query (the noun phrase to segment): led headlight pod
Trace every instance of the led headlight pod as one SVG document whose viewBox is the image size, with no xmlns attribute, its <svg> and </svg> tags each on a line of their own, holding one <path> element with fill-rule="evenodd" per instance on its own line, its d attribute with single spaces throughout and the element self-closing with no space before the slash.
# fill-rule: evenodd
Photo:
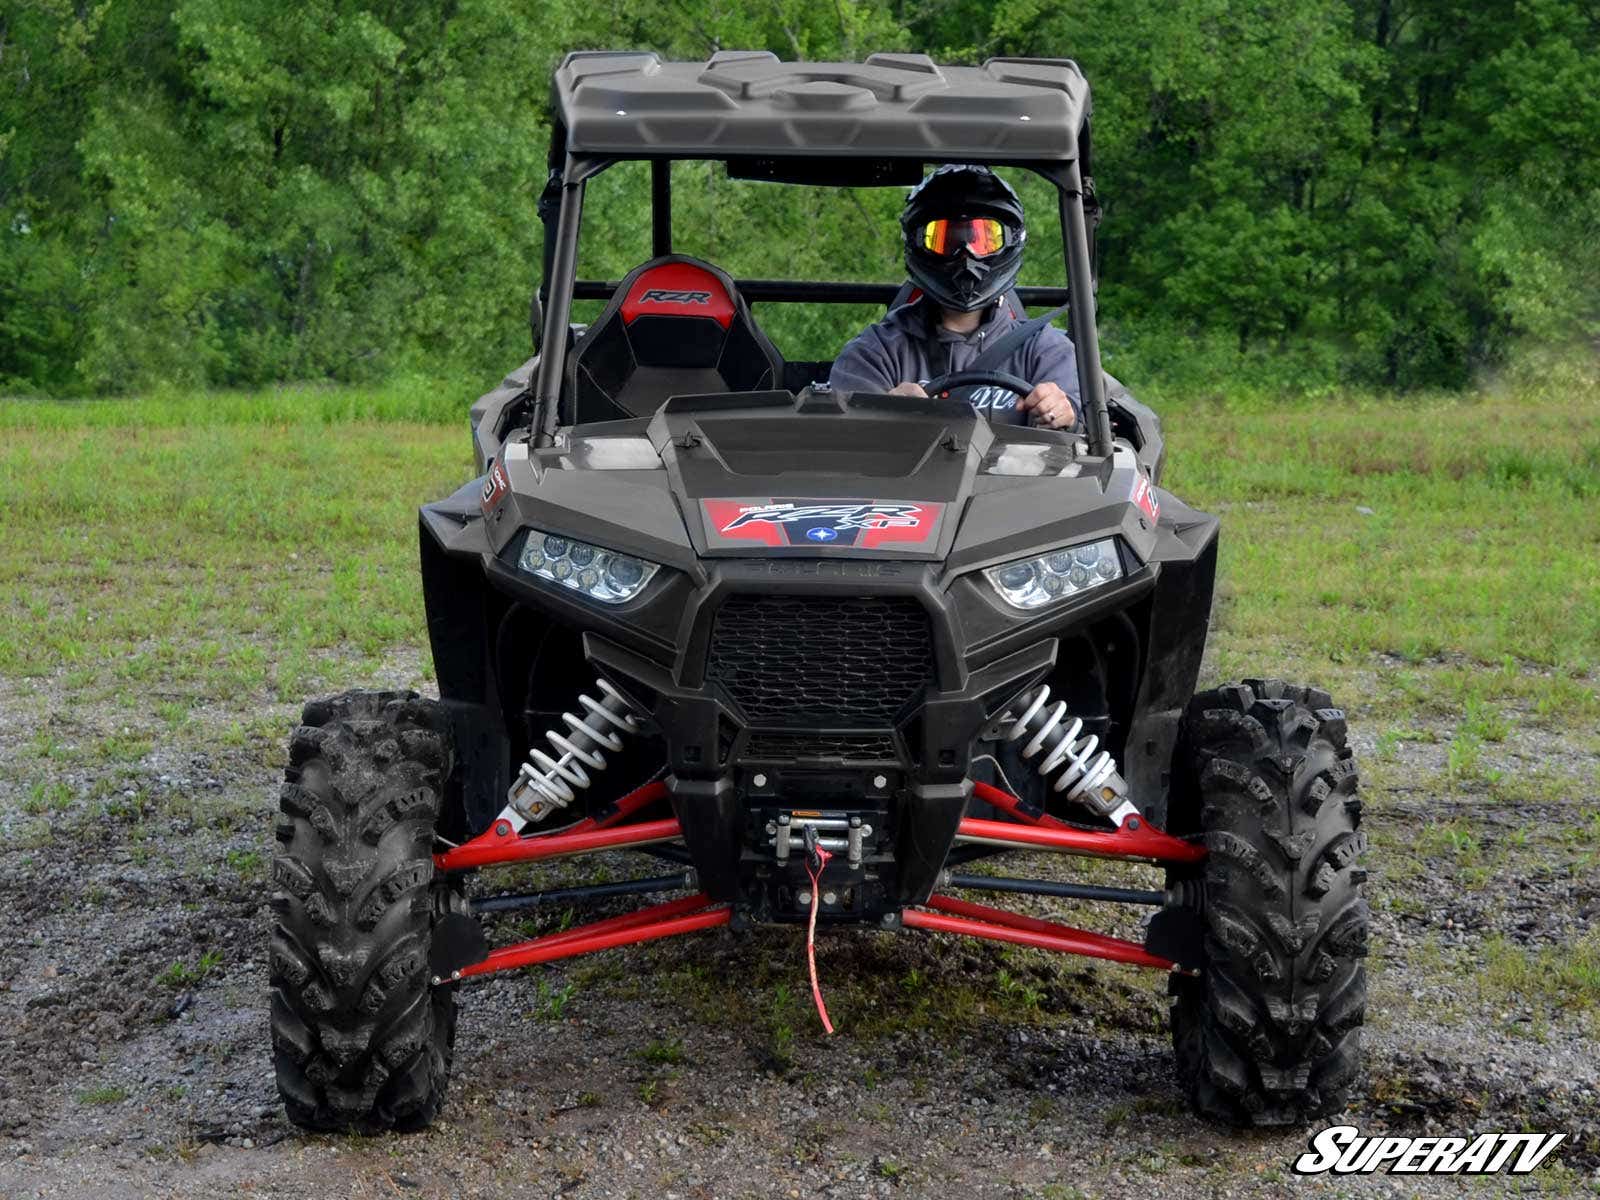
<svg viewBox="0 0 1600 1200">
<path fill-rule="evenodd" d="M 603 603 L 620 604 L 636 597 L 659 569 L 658 564 L 571 539 L 534 530 L 530 532 L 518 561 L 518 567 L 524 572 L 571 589 Z"/>
<path fill-rule="evenodd" d="M 1114 538 L 1051 552 L 1041 556 L 984 569 L 983 573 L 1004 601 L 1013 607 L 1026 610 L 1038 608 L 1120 578 L 1124 573 Z"/>
</svg>

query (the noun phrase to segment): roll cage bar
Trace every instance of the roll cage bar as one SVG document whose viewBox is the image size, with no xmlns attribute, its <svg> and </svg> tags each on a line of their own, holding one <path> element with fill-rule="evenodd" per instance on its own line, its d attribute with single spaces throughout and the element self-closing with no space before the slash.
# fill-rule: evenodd
<svg viewBox="0 0 1600 1200">
<path fill-rule="evenodd" d="M 550 150 L 550 173 L 536 208 L 544 228 L 543 275 L 539 288 L 543 322 L 531 420 L 538 446 L 553 443 L 559 424 L 559 393 L 565 370 L 572 299 L 610 299 L 618 282 L 576 279 L 576 256 L 586 180 L 620 161 L 651 162 L 652 256 L 672 253 L 670 163 L 687 157 L 596 156 L 568 153 L 562 128 L 555 125 Z M 1086 124 L 1081 135 L 1078 157 L 1062 162 L 995 162 L 1034 171 L 1057 187 L 1068 288 L 1032 287 L 1017 289 L 1024 304 L 1067 304 L 1091 454 L 1110 455 L 1113 443 L 1097 337 L 1091 227 L 1099 213 L 1092 183 L 1079 163 L 1088 164 L 1089 136 Z M 735 284 L 748 301 L 889 304 L 899 291 L 899 284 L 781 280 L 738 280 Z"/>
</svg>

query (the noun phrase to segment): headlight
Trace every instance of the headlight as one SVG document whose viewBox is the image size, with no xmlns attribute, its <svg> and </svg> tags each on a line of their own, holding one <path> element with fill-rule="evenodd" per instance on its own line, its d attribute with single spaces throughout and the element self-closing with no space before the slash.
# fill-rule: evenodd
<svg viewBox="0 0 1600 1200">
<path fill-rule="evenodd" d="M 983 573 L 1006 603 L 1020 609 L 1034 609 L 1080 593 L 1124 576 L 1115 538 L 1055 551 L 1042 556 L 984 569 Z"/>
<path fill-rule="evenodd" d="M 635 598 L 660 568 L 657 564 L 575 540 L 535 530 L 530 532 L 518 561 L 518 567 L 524 572 L 571 589 L 603 603 L 619 604 Z"/>
</svg>

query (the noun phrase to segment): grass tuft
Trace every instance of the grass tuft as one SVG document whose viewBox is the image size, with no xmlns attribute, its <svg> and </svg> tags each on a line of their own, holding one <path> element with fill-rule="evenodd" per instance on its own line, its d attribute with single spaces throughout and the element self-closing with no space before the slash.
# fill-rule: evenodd
<svg viewBox="0 0 1600 1200">
<path fill-rule="evenodd" d="M 1479 984 L 1488 999 L 1495 1003 L 1541 1004 L 1553 1009 L 1590 1014 L 1600 1013 L 1600 931 L 1592 931 L 1575 941 L 1559 946 L 1526 947 L 1498 934 L 1485 944 L 1485 966 Z"/>
<path fill-rule="evenodd" d="M 200 983 L 221 964 L 222 957 L 219 951 L 205 951 L 195 962 L 174 961 L 157 976 L 157 982 L 175 989 L 191 987 Z"/>
<path fill-rule="evenodd" d="M 80 1092 L 77 1098 L 81 1104 L 101 1106 L 120 1103 L 128 1098 L 129 1092 L 124 1088 L 117 1086 L 105 1086 Z"/>
</svg>

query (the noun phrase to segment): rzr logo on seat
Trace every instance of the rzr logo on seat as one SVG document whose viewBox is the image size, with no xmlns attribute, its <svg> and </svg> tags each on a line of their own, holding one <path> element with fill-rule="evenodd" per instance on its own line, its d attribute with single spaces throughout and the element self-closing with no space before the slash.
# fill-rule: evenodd
<svg viewBox="0 0 1600 1200">
<path fill-rule="evenodd" d="M 667 304 L 690 304 L 709 305 L 711 296 L 710 291 L 688 290 L 648 289 L 640 298 L 639 303 L 653 302 Z"/>
<path fill-rule="evenodd" d="M 912 528 L 920 524 L 923 509 L 917 504 L 796 505 L 787 503 L 776 503 L 744 510 L 736 519 L 722 527 L 722 532 L 727 533 L 753 522 L 777 524 L 806 524 L 838 530 Z M 831 526 L 822 524 L 831 520 Z"/>
</svg>

